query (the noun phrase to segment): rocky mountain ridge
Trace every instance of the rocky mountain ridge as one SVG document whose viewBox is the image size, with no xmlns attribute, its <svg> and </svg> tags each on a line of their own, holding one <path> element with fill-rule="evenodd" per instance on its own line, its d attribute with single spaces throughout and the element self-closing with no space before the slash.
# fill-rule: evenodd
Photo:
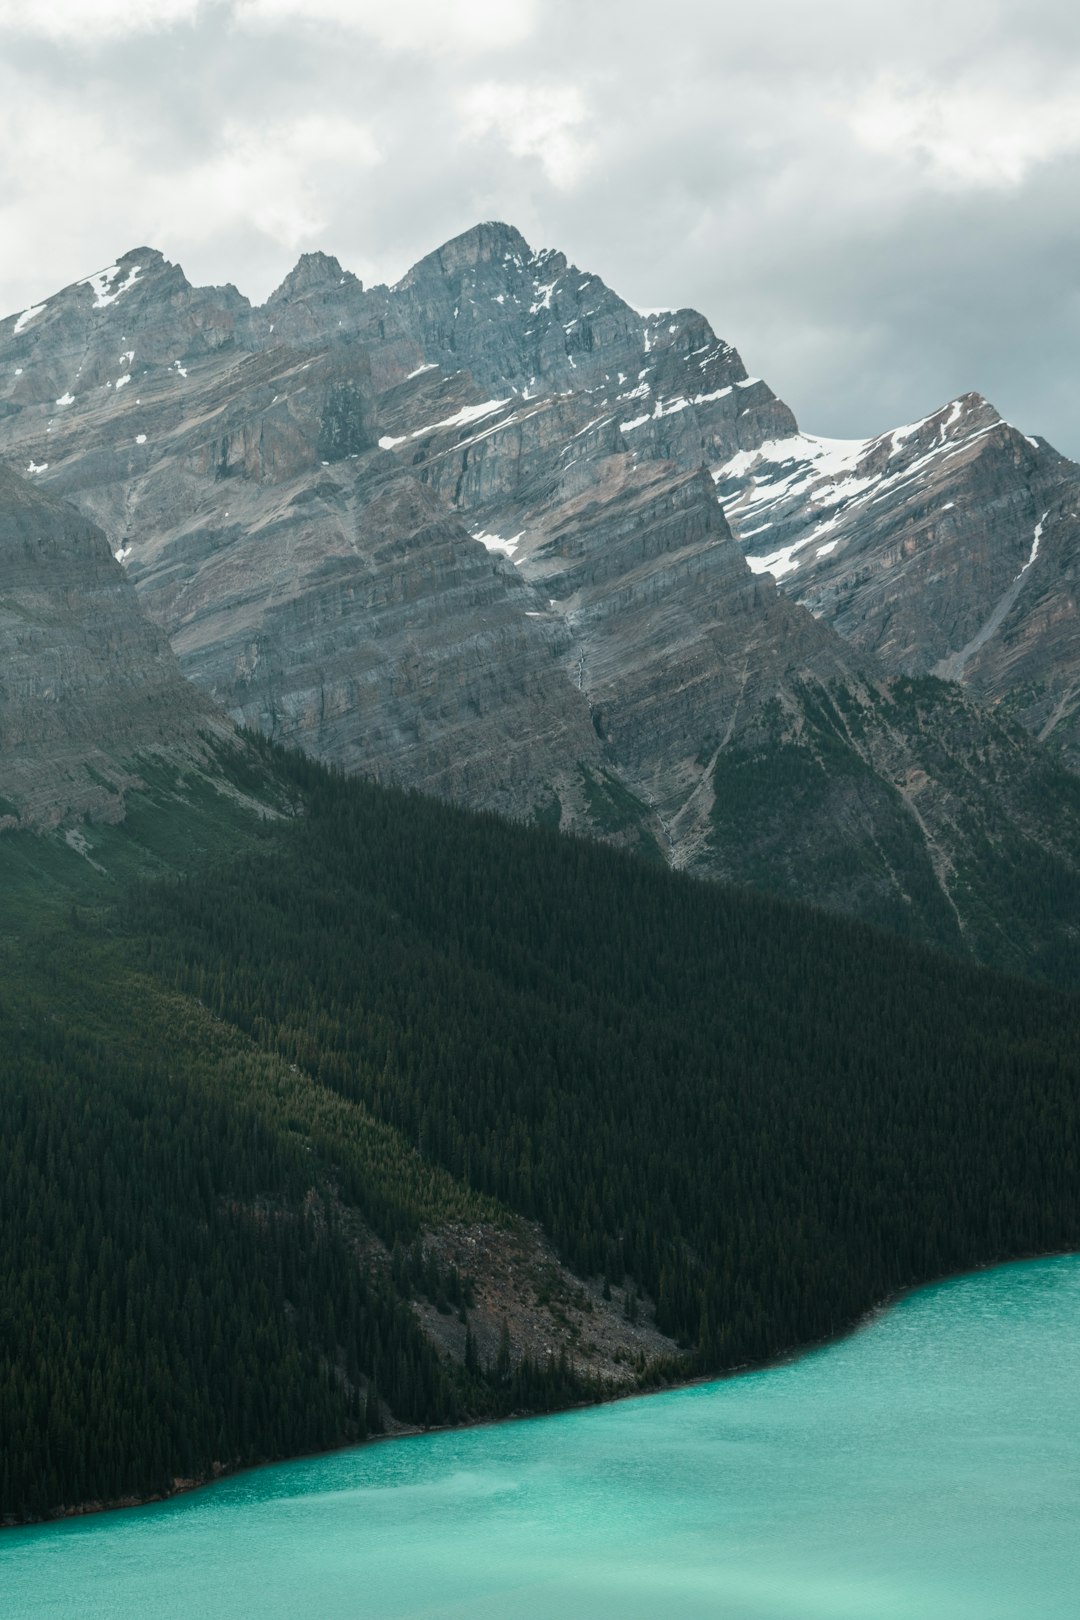
<svg viewBox="0 0 1080 1620">
<path fill-rule="evenodd" d="M 960 675 L 1003 668 L 993 633 L 971 649 L 1004 590 L 1033 501 L 1068 498 L 1072 464 L 1009 430 L 976 401 L 853 452 L 801 435 L 789 410 L 694 310 L 644 316 L 557 253 L 534 253 L 512 227 L 486 223 L 427 256 L 393 287 L 366 288 L 328 255 L 307 254 L 260 310 L 233 289 L 196 289 L 159 255 L 144 249 L 0 326 L 0 452 L 41 488 L 66 496 L 103 527 L 147 611 L 169 636 L 183 670 L 234 717 L 350 768 L 519 816 L 535 815 L 648 849 L 679 867 L 777 886 L 953 943 L 985 938 L 985 848 L 1031 849 L 1072 873 L 1077 807 L 1036 747 L 946 686 L 914 689 L 904 679 L 964 654 Z M 933 519 L 940 544 L 931 568 L 911 524 L 949 488 L 967 503 L 963 520 Z M 1066 712 L 1071 624 L 1058 612 L 1059 670 L 1038 700 Z M 1011 514 L 988 559 L 978 557 L 979 503 Z M 932 635 L 918 620 L 928 568 L 936 573 Z M 1049 642 L 1034 630 L 1013 670 L 1037 664 Z M 1043 559 L 1065 544 L 1065 528 L 1046 517 Z M 860 569 L 856 607 L 844 607 L 853 591 L 825 569 Z"/>
<path fill-rule="evenodd" d="M 1080 470 L 1046 443 L 1012 428 L 979 394 L 968 394 L 913 424 L 867 441 L 830 441 L 799 434 L 736 455 L 713 471 L 719 494 L 755 572 L 770 572 L 787 592 L 858 647 L 874 652 L 891 668 L 960 682 L 979 698 L 1006 709 L 1075 768 L 1080 761 L 1080 624 L 1077 613 L 1077 559 L 1080 554 Z"/>
<path fill-rule="evenodd" d="M 214 704 L 181 673 L 164 634 L 140 610 L 134 589 L 109 551 L 105 535 L 73 509 L 0 468 L 0 827 L 64 825 L 75 840 L 80 819 L 121 820 L 127 792 L 142 785 L 142 771 L 149 762 L 191 767 L 208 761 L 215 746 L 231 740 L 232 728 Z"/>
</svg>

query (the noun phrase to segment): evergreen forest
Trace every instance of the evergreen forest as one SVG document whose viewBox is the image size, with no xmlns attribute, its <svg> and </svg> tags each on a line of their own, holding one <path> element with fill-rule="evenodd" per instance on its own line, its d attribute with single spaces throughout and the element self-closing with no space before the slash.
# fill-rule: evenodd
<svg viewBox="0 0 1080 1620">
<path fill-rule="evenodd" d="M 797 903 L 691 880 L 621 852 L 349 778 L 249 737 L 228 792 L 149 793 L 120 828 L 86 828 L 83 852 L 21 832 L 0 838 L 0 1031 L 0 1519 L 9 1522 L 164 1492 L 238 1466 L 361 1439 L 400 1422 L 423 1426 L 567 1405 L 602 1393 L 567 1357 L 449 1355 L 423 1328 L 423 1299 L 469 1323 L 471 1278 L 425 1261 L 425 1239 L 454 1224 L 537 1222 L 575 1274 L 642 1299 L 678 1352 L 641 1370 L 642 1383 L 737 1370 L 839 1332 L 898 1289 L 995 1260 L 1080 1246 L 1080 1004 L 1073 995 L 985 969 Z M 241 808 L 261 794 L 272 815 Z"/>
</svg>

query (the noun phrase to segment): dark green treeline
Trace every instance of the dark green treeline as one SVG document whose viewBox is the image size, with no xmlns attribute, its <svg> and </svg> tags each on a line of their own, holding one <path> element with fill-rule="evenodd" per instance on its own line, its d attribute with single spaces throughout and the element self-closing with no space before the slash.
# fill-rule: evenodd
<svg viewBox="0 0 1080 1620">
<path fill-rule="evenodd" d="M 4 970 L 0 1154 L 0 1513 L 19 1515 L 164 1488 L 175 1478 L 360 1437 L 391 1412 L 420 1424 L 560 1403 L 589 1394 L 567 1367 L 451 1367 L 434 1354 L 405 1302 L 419 1285 L 404 1260 L 383 1271 L 362 1260 L 364 1231 L 403 1257 L 420 1232 L 454 1219 L 500 1219 L 500 1205 L 540 1220 L 579 1272 L 635 1281 L 657 1300 L 659 1324 L 687 1346 L 694 1369 L 734 1367 L 838 1330 L 896 1287 L 1008 1255 L 1080 1246 L 1078 1006 L 1074 999 L 985 973 L 861 927 L 767 899 L 683 880 L 610 851 L 341 778 L 265 750 L 305 803 L 305 815 L 267 835 L 262 849 L 216 869 L 133 889 L 105 921 L 78 911 Z"/>
<path fill-rule="evenodd" d="M 1080 1242 L 1078 1006 L 1075 999 L 988 974 L 837 918 L 676 877 L 603 849 L 338 778 L 297 762 L 310 814 L 289 836 L 290 857 L 245 862 L 211 886 L 195 881 L 143 893 L 130 918 L 154 969 L 341 1094 L 361 1101 L 452 1174 L 542 1222 L 581 1272 L 635 1277 L 658 1299 L 660 1325 L 697 1348 L 702 1367 L 731 1366 L 837 1330 L 893 1288 L 987 1259 Z"/>
</svg>

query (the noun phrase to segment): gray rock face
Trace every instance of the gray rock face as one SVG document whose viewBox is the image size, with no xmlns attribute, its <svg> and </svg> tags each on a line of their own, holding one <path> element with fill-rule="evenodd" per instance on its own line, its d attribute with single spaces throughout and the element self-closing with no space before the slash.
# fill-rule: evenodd
<svg viewBox="0 0 1080 1620">
<path fill-rule="evenodd" d="M 1004 705 L 1038 736 L 1051 739 L 1069 764 L 1080 765 L 1080 631 L 1076 603 L 1080 470 L 1043 442 L 1029 439 L 1001 419 L 980 395 L 966 395 L 920 422 L 872 440 L 837 443 L 799 435 L 732 458 L 715 469 L 718 492 L 754 568 L 771 571 L 785 591 L 857 646 L 875 652 L 891 669 L 958 680 L 984 701 Z"/>
<path fill-rule="evenodd" d="M 707 455 L 720 456 L 795 427 L 793 416 L 761 381 L 749 378 L 736 351 L 717 338 L 703 317 L 689 310 L 642 316 L 595 277 L 568 264 L 564 255 L 546 250 L 534 254 L 517 231 L 503 225 L 485 223 L 420 261 L 385 297 L 399 322 L 415 335 L 428 362 L 436 361 L 445 371 L 467 369 L 479 389 L 528 399 L 559 394 L 577 395 L 596 417 L 605 406 L 614 414 L 608 439 L 618 446 L 620 425 L 637 422 L 635 447 L 666 456 L 676 449 L 684 465 L 697 467 Z"/>
<path fill-rule="evenodd" d="M 158 251 L 142 248 L 123 255 L 117 264 L 61 291 L 43 305 L 0 322 L 0 347 L 3 353 L 4 399 L 39 431 L 32 436 L 45 447 L 49 424 L 71 405 L 114 401 L 128 404 L 133 380 L 171 378 L 178 387 L 185 362 L 250 340 L 252 319 L 249 302 L 233 287 L 194 289 L 177 266 L 169 264 Z"/>
<path fill-rule="evenodd" d="M 536 814 L 650 850 L 678 866 L 779 887 L 992 956 L 997 946 L 974 919 L 999 915 L 974 853 L 990 839 L 1049 850 L 1064 874 L 1080 868 L 1070 797 L 1042 778 L 1041 806 L 1014 784 L 1040 774 L 1038 750 L 944 686 L 913 692 L 889 673 L 931 670 L 961 650 L 964 679 L 1003 668 L 1009 613 L 980 641 L 986 618 L 1030 557 L 1037 506 L 1065 501 L 1069 464 L 1014 434 L 979 400 L 867 445 L 836 447 L 800 435 L 790 412 L 693 310 L 643 316 L 558 253 L 534 253 L 511 227 L 487 223 L 445 245 L 392 287 L 365 288 L 328 255 L 306 255 L 260 311 L 231 289 L 192 289 L 178 269 L 146 250 L 0 327 L 0 447 L 38 486 L 65 494 L 102 525 L 151 618 L 168 634 L 184 671 L 233 715 L 337 763 L 516 815 Z M 1042 628 L 1011 651 L 1014 675 L 1051 643 L 1054 613 L 1063 649 L 1072 633 L 1060 594 L 1047 601 Z M 964 502 L 996 514 L 996 550 L 979 549 L 980 518 L 948 516 Z"/>
<path fill-rule="evenodd" d="M 755 580 L 738 554 L 704 469 L 688 472 L 670 460 L 650 459 L 620 443 L 604 445 L 578 468 L 565 468 L 567 444 L 576 442 L 568 400 L 559 396 L 527 407 L 501 406 L 465 429 L 455 427 L 421 435 L 408 451 L 414 473 L 469 516 L 470 529 L 487 545 L 507 550 L 549 621 L 561 622 L 570 636 L 562 660 L 565 677 L 586 702 L 606 761 L 664 824 L 699 786 L 705 762 L 698 758 L 705 742 L 731 736 L 757 703 L 774 695 L 792 672 L 829 678 L 850 672 L 854 661 L 843 643 L 782 600 L 770 579 Z M 662 834 L 673 858 L 685 859 L 672 834 Z"/>
<path fill-rule="evenodd" d="M 558 255 L 536 255 L 507 227 L 482 226 L 415 268 L 398 287 L 367 292 L 330 257 L 308 254 L 259 312 L 234 293 L 191 289 L 179 271 L 148 251 L 127 255 L 107 277 L 62 292 L 9 337 L 20 375 L 1 441 L 39 481 L 72 496 L 105 527 L 150 613 L 167 630 L 184 667 L 235 715 L 346 764 L 519 813 L 580 800 L 582 768 L 596 769 L 603 751 L 585 682 L 573 678 L 579 654 L 573 622 L 498 547 L 476 542 L 476 514 L 502 499 L 516 509 L 544 489 L 548 523 L 613 467 L 663 464 L 673 490 L 702 460 L 787 425 L 788 413 L 696 315 L 647 320 Z M 699 559 L 726 533 L 710 495 L 696 488 Z M 694 567 L 721 575 L 739 560 L 724 550 Z M 120 339 L 129 383 L 103 375 Z M 497 384 L 510 409 L 492 412 L 484 392 Z M 579 368 L 596 386 L 569 391 Z M 678 565 L 686 590 L 694 589 L 686 557 Z"/>
<path fill-rule="evenodd" d="M 69 824 L 85 815 L 110 821 L 122 818 L 125 792 L 139 783 L 139 760 L 154 756 L 181 763 L 203 756 L 208 741 L 230 737 L 232 728 L 197 689 L 184 680 L 165 636 L 142 613 L 132 586 L 111 554 L 104 534 L 74 510 L 0 468 L 0 827 Z"/>
<path fill-rule="evenodd" d="M 562 677 L 561 665 L 569 640 L 564 624 L 535 607 L 536 595 L 503 559 L 491 555 L 415 480 L 380 467 L 338 478 L 328 471 L 245 532 L 243 528 L 177 601 L 171 616 L 178 655 L 235 715 L 275 736 L 353 769 L 521 816 L 548 801 L 569 769 L 599 753 L 587 706 Z"/>
<path fill-rule="evenodd" d="M 5 425 L 18 428 L 30 478 L 71 495 L 106 528 L 146 607 L 168 633 L 185 670 L 237 717 L 351 767 L 519 814 L 548 803 L 562 776 L 600 751 L 586 705 L 560 670 L 567 629 L 539 612 L 530 587 L 506 561 L 475 542 L 462 523 L 378 446 L 380 402 L 372 377 L 373 351 L 355 331 L 360 284 L 323 256 L 308 256 L 259 313 L 241 309 L 228 337 L 211 348 L 191 334 L 202 330 L 189 309 L 166 298 L 154 331 L 157 350 L 178 355 L 171 367 L 134 364 L 133 383 L 118 391 L 93 385 L 64 405 L 10 412 Z M 117 298 L 112 320 L 143 285 L 139 278 Z M 314 345 L 302 341 L 321 319 L 331 324 Z M 45 306 L 42 342 L 59 319 Z M 165 266 L 160 280 L 173 288 L 178 275 Z M 65 309 L 84 289 L 58 295 Z M 191 290 L 187 303 L 199 309 L 203 295 Z"/>
</svg>

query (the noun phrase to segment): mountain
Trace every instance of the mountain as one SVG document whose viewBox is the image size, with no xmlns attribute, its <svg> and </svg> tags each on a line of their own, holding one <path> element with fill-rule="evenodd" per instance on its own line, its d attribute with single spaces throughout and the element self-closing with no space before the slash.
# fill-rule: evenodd
<svg viewBox="0 0 1080 1620">
<path fill-rule="evenodd" d="M 128 791 L 143 785 L 143 769 L 203 767 L 232 739 L 233 727 L 210 700 L 183 677 L 165 635 L 148 620 L 103 533 L 74 509 L 0 467 L 0 828 L 65 824 L 74 839 L 82 836 L 73 828 L 84 818 L 120 820 Z"/>
<path fill-rule="evenodd" d="M 5 448 L 23 471 L 0 474 L 0 761 L 5 799 L 0 837 L 0 1206 L 0 1523 L 167 1495 L 252 1463 L 393 1432 L 555 1408 L 762 1360 L 839 1331 L 896 1290 L 957 1269 L 1080 1243 L 1076 998 L 894 937 L 905 931 L 1076 986 L 1080 785 L 1016 724 L 991 717 L 952 683 L 889 671 L 749 567 L 718 503 L 705 438 L 726 464 L 792 428 L 783 407 L 710 337 L 706 398 L 640 392 L 594 421 L 598 404 L 653 383 L 594 368 L 593 393 L 566 391 L 568 305 L 588 281 L 484 227 L 396 289 L 363 289 L 326 258 L 306 259 L 261 312 L 230 291 L 200 291 L 145 251 L 6 325 L 22 363 L 39 322 L 45 386 L 81 354 L 86 396 L 7 402 Z M 481 273 L 523 306 L 505 343 L 498 318 L 461 339 L 483 381 L 449 360 L 417 360 Z M 635 318 L 660 376 L 702 366 L 699 317 Z M 895 933 L 663 867 L 659 856 L 694 870 L 792 890 L 888 923 Z M 505 393 L 499 375 L 546 308 L 557 322 L 536 352 L 545 391 Z M 272 733 L 293 731 L 354 775 L 233 728 L 213 694 Z M 554 832 L 555 821 L 634 846 L 650 861 Z M 371 770 L 441 790 L 435 798 L 360 779 Z M 511 811 L 517 822 L 448 805 L 450 795 Z M 636 326 L 608 301 L 616 347 Z M 103 376 L 120 334 L 125 372 Z"/>
<path fill-rule="evenodd" d="M 500 567 L 417 481 L 377 450 L 377 402 L 369 353 L 352 332 L 321 334 L 315 350 L 295 348 L 273 330 L 305 330 L 325 279 L 300 270 L 261 312 L 251 312 L 233 290 L 195 290 L 159 256 L 143 250 L 120 261 L 110 284 L 119 289 L 102 308 L 86 283 L 61 293 L 14 342 L 25 346 L 35 332 L 50 360 L 23 366 L 12 397 L 20 408 L 4 420 L 10 441 L 31 434 L 18 450 L 30 475 L 74 499 L 103 525 L 147 609 L 169 634 L 182 668 L 239 718 L 343 764 L 521 814 L 572 764 L 599 752 L 586 707 L 561 674 L 566 630 L 533 615 L 534 595 L 512 569 Z M 63 374 L 70 404 L 30 403 L 30 380 L 47 373 L 46 396 Z M 357 296 L 352 278 L 332 277 L 345 307 Z M 69 329 L 82 318 L 84 338 L 72 347 Z"/>
<path fill-rule="evenodd" d="M 1003 964 L 1071 973 L 1080 836 L 1076 784 L 1010 721 L 1007 704 L 994 716 L 942 682 L 910 686 L 910 672 L 943 667 L 944 644 L 913 665 L 888 635 L 863 638 L 780 590 L 752 545 L 752 494 L 771 455 L 782 454 L 770 489 L 785 487 L 784 444 L 806 445 L 789 410 L 694 310 L 640 315 L 600 281 L 500 224 L 483 224 L 429 255 L 394 286 L 366 288 L 329 255 L 308 254 L 259 310 L 233 289 L 198 289 L 147 248 L 0 325 L 0 449 L 39 486 L 68 497 L 103 527 L 149 615 L 168 635 L 183 671 L 233 717 L 335 764 L 481 807 L 603 836 L 685 869 L 798 894 Z M 898 441 L 913 479 L 923 478 L 916 435 Z M 984 621 L 980 603 L 962 621 L 969 641 Z M 824 487 L 809 477 L 806 512 Z"/>
<path fill-rule="evenodd" d="M 920 421 L 867 441 L 831 441 L 795 434 L 736 455 L 713 470 L 727 516 L 756 572 L 769 571 L 790 595 L 857 647 L 876 653 L 891 668 L 915 675 L 932 673 L 962 684 L 980 699 L 1014 716 L 1073 768 L 1080 764 L 1080 625 L 1077 614 L 1077 560 L 1080 555 L 1080 470 L 1046 443 L 1015 430 L 978 394 L 968 394 Z"/>
</svg>

